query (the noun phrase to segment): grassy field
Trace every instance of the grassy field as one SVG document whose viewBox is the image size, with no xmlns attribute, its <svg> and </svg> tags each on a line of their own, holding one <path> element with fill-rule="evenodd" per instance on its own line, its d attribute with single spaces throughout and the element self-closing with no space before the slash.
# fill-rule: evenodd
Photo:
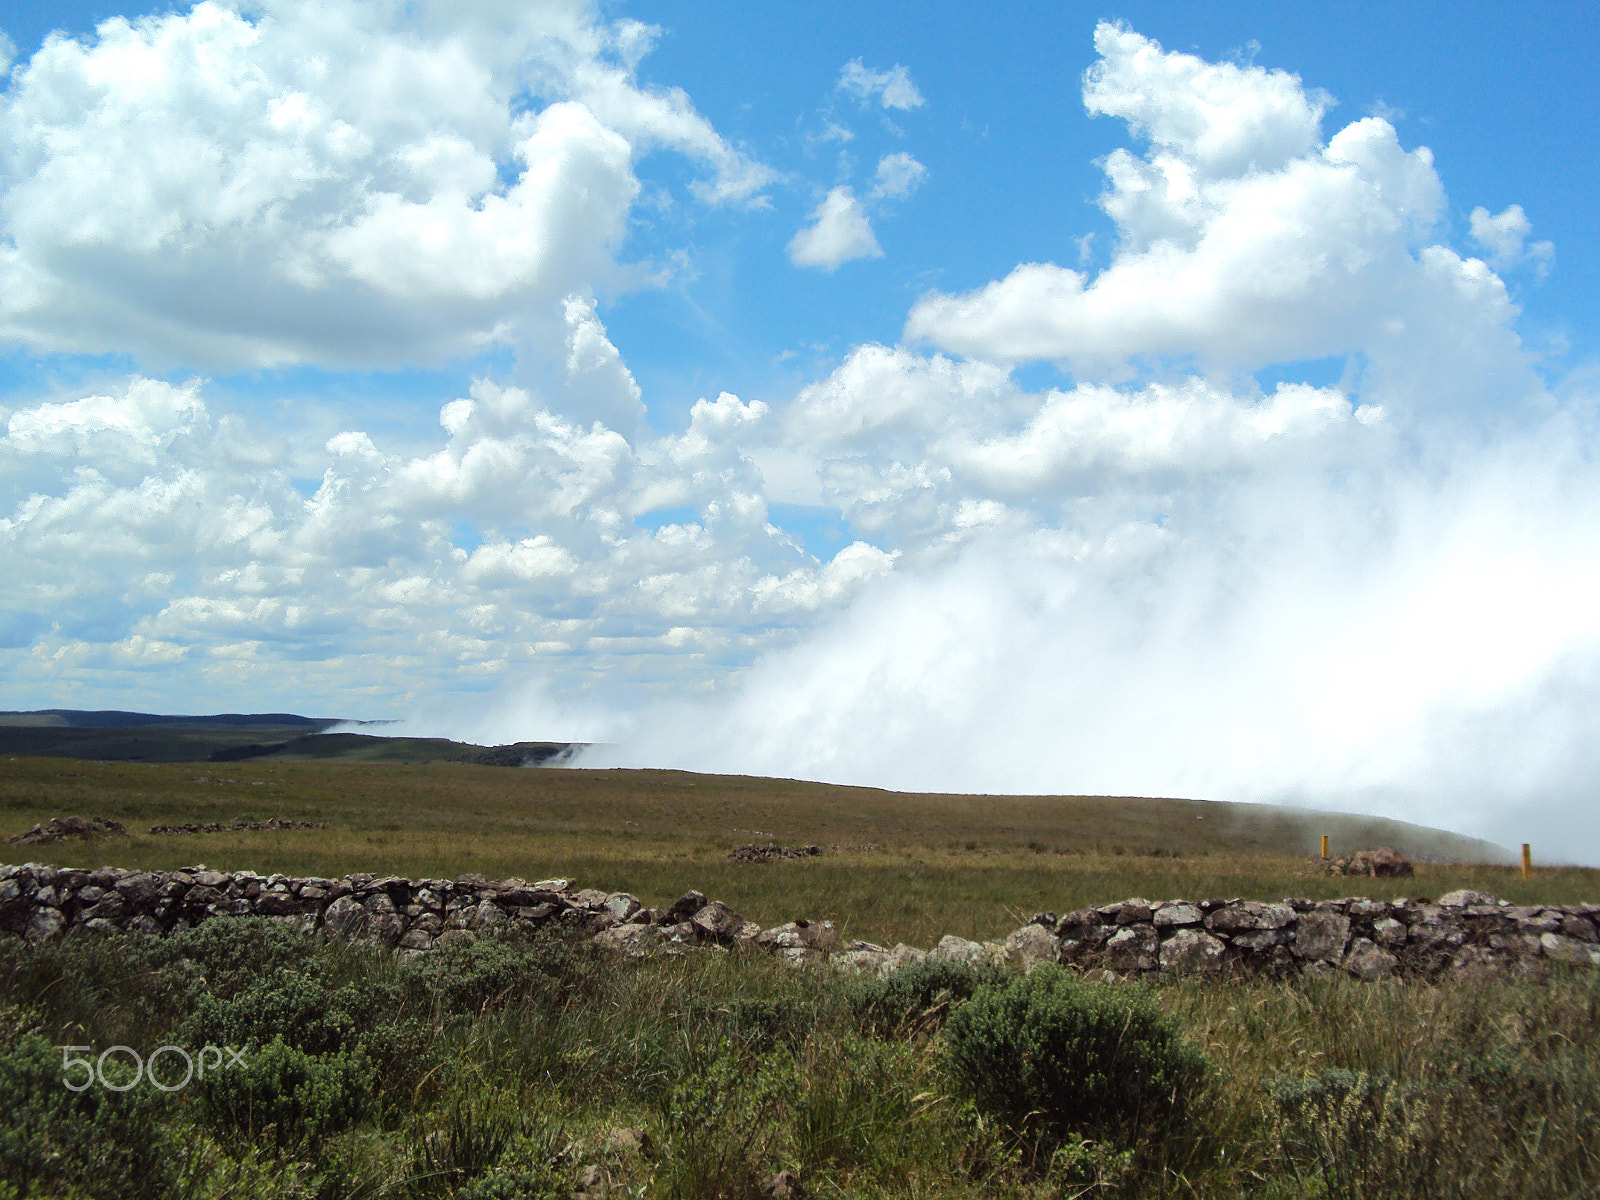
<svg viewBox="0 0 1600 1200">
<path fill-rule="evenodd" d="M 1172 982 L 1149 988 L 1075 982 L 1049 967 L 1029 979 L 958 964 L 927 964 L 878 982 L 783 966 L 759 953 L 623 961 L 580 942 L 481 938 L 402 963 L 377 949 L 320 942 L 258 919 L 222 919 L 170 939 L 77 938 L 35 949 L 0 937 L 0 1196 L 148 1200 L 571 1200 L 749 1200 L 776 1171 L 795 1172 L 810 1197 L 1240 1200 L 1572 1200 L 1600 1189 L 1600 971 L 1558 971 L 1543 979 L 1476 978 L 1441 987 L 1314 978 Z M 125 1050 L 101 1066 L 108 1086 L 66 1091 L 62 1044 L 90 1058 L 109 1048 L 236 1046 L 242 1061 L 180 1088 L 177 1056 L 161 1061 L 167 1092 L 138 1081 Z M 956 1052 L 1003 1046 L 1053 1014 L 1068 1018 L 1061 1041 L 1088 1056 L 1065 1094 Z M 968 1013 L 1055 973 L 1067 1001 L 985 1030 Z M 1189 1069 L 1153 1094 L 1142 1082 L 1180 1062 Z M 1106 1102 L 1074 1105 L 1080 1087 Z"/>
<path fill-rule="evenodd" d="M 926 963 L 877 982 L 785 966 L 757 953 L 620 961 L 579 940 L 484 938 L 402 962 L 375 948 L 319 942 L 263 920 L 219 920 L 167 939 L 73 937 L 37 948 L 0 937 L 0 1083 L 10 1127 L 0 1127 L 0 1198 L 437 1200 L 747 1200 L 774 1171 L 795 1171 L 811 1197 L 1260 1200 L 1555 1200 L 1600 1194 L 1600 972 L 1557 968 L 1534 977 L 1364 984 L 1348 978 L 1177 980 L 1139 987 L 1072 982 L 1056 1006 L 984 1025 L 1031 981 L 990 968 Z M 302 874 L 561 876 L 662 904 L 694 886 L 767 926 L 799 916 L 835 919 L 847 937 L 928 945 L 945 933 L 994 938 L 1034 913 L 1129 897 L 1432 895 L 1468 885 L 1528 903 L 1600 899 L 1600 871 L 1545 868 L 1525 880 L 1480 843 L 1397 823 L 1242 805 L 1116 798 L 913 795 L 784 781 L 657 772 L 350 762 L 133 763 L 0 756 L 0 834 L 68 813 L 122 820 L 130 837 L 12 848 L 6 858 L 161 868 L 196 864 Z M 178 1090 L 65 1090 L 61 1046 L 138 1047 L 237 1045 L 244 1064 Z M 993 1056 L 1058 1017 L 1087 1057 L 1055 1099 Z M 1325 832 L 1337 853 L 1389 843 L 1419 860 L 1415 878 L 1390 881 L 1326 877 L 1309 860 Z M 151 836 L 150 824 L 276 818 L 326 822 L 310 831 Z M 823 856 L 755 865 L 729 862 L 729 848 L 764 842 L 829 846 Z M 1110 1100 L 1071 1106 L 1092 1077 Z M 1137 1066 L 1123 1065 L 1133 1019 L 1140 1021 Z"/>
<path fill-rule="evenodd" d="M 0 756 L 0 834 L 10 835 L 58 815 L 109 816 L 129 826 L 126 840 L 6 848 L 10 859 L 162 869 L 204 862 L 216 868 L 331 875 L 361 870 L 415 877 L 564 877 L 661 905 L 692 887 L 718 898 L 764 926 L 802 917 L 835 920 L 849 938 L 928 945 L 944 934 L 988 938 L 1003 934 L 1036 910 L 1059 911 L 1129 897 L 1437 895 L 1457 887 L 1482 888 L 1522 902 L 1567 902 L 1600 899 L 1600 871 L 1544 868 L 1525 881 L 1516 869 L 1484 862 L 1493 846 L 1395 822 L 1257 806 L 1156 799 L 919 795 L 787 781 L 668 772 L 343 762 L 115 763 Z M 1336 853 L 1391 844 L 1419 861 L 1416 878 L 1388 881 L 1327 877 L 1310 863 L 1324 832 Z M 152 836 L 143 831 L 155 823 L 232 821 L 244 817 L 323 821 L 325 830 Z M 770 842 L 830 846 L 822 857 L 754 865 L 730 863 L 726 852 L 737 845 Z"/>
</svg>

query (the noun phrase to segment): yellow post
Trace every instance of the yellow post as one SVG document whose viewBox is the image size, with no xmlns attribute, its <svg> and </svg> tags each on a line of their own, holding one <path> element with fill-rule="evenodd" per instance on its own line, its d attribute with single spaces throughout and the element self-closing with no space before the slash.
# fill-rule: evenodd
<svg viewBox="0 0 1600 1200">
<path fill-rule="evenodd" d="M 1321 858 L 1326 861 L 1329 857 L 1329 836 L 1325 834 L 1321 836 Z"/>
<path fill-rule="evenodd" d="M 1521 847 L 1522 851 L 1522 873 L 1524 878 L 1531 878 L 1532 870 L 1532 866 L 1530 844 L 1524 842 Z"/>
</svg>

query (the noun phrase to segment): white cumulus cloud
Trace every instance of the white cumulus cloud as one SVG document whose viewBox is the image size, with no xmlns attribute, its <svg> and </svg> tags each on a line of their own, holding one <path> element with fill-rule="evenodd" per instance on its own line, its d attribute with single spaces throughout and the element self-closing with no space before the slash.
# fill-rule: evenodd
<svg viewBox="0 0 1600 1200">
<path fill-rule="evenodd" d="M 1546 241 L 1527 243 L 1532 227 L 1521 205 L 1512 204 L 1496 216 L 1481 206 L 1474 208 L 1469 217 L 1471 237 L 1489 253 L 1491 263 L 1498 268 L 1511 268 L 1531 261 L 1540 274 L 1546 273 L 1554 253 L 1553 243 Z"/>
<path fill-rule="evenodd" d="M 539 387 L 480 377 L 464 395 L 439 395 L 439 428 L 410 441 L 342 411 L 282 410 L 262 421 L 206 383 L 133 376 L 11 401 L 0 417 L 0 703 L 130 707 L 150 694 L 184 694 L 198 707 L 316 707 L 344 715 L 411 714 L 409 728 L 485 740 L 572 736 L 616 742 L 602 762 L 778 774 L 936 790 L 1149 793 L 1379 811 L 1600 861 L 1591 782 L 1600 769 L 1600 428 L 1581 385 L 1547 388 L 1531 367 L 1497 263 L 1534 256 L 1520 209 L 1474 219 L 1483 258 L 1459 254 L 1440 227 L 1449 204 L 1431 156 L 1375 117 L 1323 134 L 1327 101 L 1284 72 L 1205 63 L 1104 24 L 1085 104 L 1129 124 L 1131 145 L 1103 160 L 1118 247 L 1098 275 L 1034 261 L 969 294 L 927 296 L 910 312 L 904 344 L 862 343 L 789 397 L 706 396 L 664 433 L 641 419 L 644 395 L 602 319 L 595 277 L 552 291 L 595 242 L 547 243 L 499 227 L 502 204 L 561 210 L 556 179 L 588 179 L 600 210 L 622 213 L 641 146 L 671 143 L 716 181 L 731 181 L 685 99 L 630 82 L 652 31 L 552 6 L 535 14 L 556 31 L 515 78 L 548 101 L 509 120 L 490 87 L 443 88 L 438 103 L 457 116 L 397 135 L 413 111 L 386 93 L 367 110 L 312 86 L 271 118 L 305 131 L 305 208 L 229 193 L 254 228 L 278 219 L 346 237 L 372 219 L 389 239 L 279 267 L 282 288 L 316 270 L 423 311 L 429 236 L 467 252 L 494 227 L 505 253 L 478 259 L 483 311 L 516 320 L 494 297 L 531 271 L 552 339 Z M 123 228 L 111 206 L 61 203 L 62 223 L 142 280 L 166 251 L 215 255 L 221 216 Z M 837 187 L 790 248 L 798 263 L 827 267 L 876 250 L 865 203 L 915 186 L 914 158 L 889 155 L 867 200 Z M 206 7 L 101 36 L 94 51 L 216 30 L 215 64 L 268 61 L 276 8 L 252 21 Z M 371 47 L 395 53 L 388 84 L 409 96 L 427 48 L 481 65 L 500 51 L 423 36 L 399 49 L 365 16 Z M 344 154 L 377 172 L 363 140 L 404 152 L 360 190 L 317 166 Z M 28 256 L 17 242 L 4 268 L 77 280 L 74 254 Z M 87 327 L 118 304 L 114 272 L 88 290 Z M 580 79 L 591 68 L 645 98 L 629 106 Z M 177 276 L 155 305 L 214 301 Z M 1014 368 L 1040 359 L 1072 369 L 1052 387 Z M 320 314 L 361 328 L 370 306 Z M 64 62 L 99 63 L 84 47 L 58 44 Z"/>
<path fill-rule="evenodd" d="M 904 199 L 916 191 L 926 179 L 927 169 L 909 153 L 900 152 L 883 157 L 879 160 L 871 193 L 874 198 L 893 199 Z"/>
<path fill-rule="evenodd" d="M 1445 196 L 1428 149 L 1405 150 L 1389 123 L 1375 117 L 1353 122 L 1322 144 L 1317 131 L 1323 102 L 1305 94 L 1291 75 L 1173 55 L 1141 36 L 1103 23 L 1095 36 L 1102 58 L 1085 80 L 1085 100 L 1092 110 L 1122 117 L 1152 140 L 1144 158 L 1119 148 L 1104 160 L 1109 185 L 1101 204 L 1118 225 L 1119 241 L 1109 265 L 1095 276 L 1047 262 L 1024 263 L 1003 279 L 964 295 L 929 294 L 911 310 L 905 334 L 944 349 L 996 362 L 1060 361 L 1090 375 L 1134 359 L 1186 359 L 1251 370 L 1276 362 L 1360 353 L 1395 391 L 1395 403 L 1471 406 L 1486 400 L 1482 382 L 1512 376 L 1534 386 L 1509 325 L 1515 313 L 1499 277 L 1433 238 Z M 1416 386 L 1424 374 L 1434 379 L 1433 396 Z"/>
<path fill-rule="evenodd" d="M 830 272 L 846 262 L 857 259 L 881 257 L 883 252 L 876 239 L 864 207 L 849 187 L 841 185 L 832 189 L 811 215 L 811 224 L 800 230 L 790 242 L 787 249 L 790 260 L 797 266 L 819 268 Z"/>
<path fill-rule="evenodd" d="M 642 86 L 633 71 L 651 38 L 638 22 L 607 23 L 579 0 L 510 8 L 336 3 L 313 6 L 279 0 L 242 10 L 205 0 L 187 11 L 104 23 L 84 41 L 54 35 L 9 77 L 0 105 L 0 338 L 37 350 L 131 353 L 156 362 L 248 367 L 300 363 L 391 367 L 467 354 L 557 321 L 561 297 L 604 282 L 627 285 L 615 262 L 638 188 L 637 158 L 658 149 L 684 155 L 702 172 L 693 187 L 705 200 L 753 202 L 774 173 L 727 144 L 680 91 Z"/>
<path fill-rule="evenodd" d="M 917 108 L 924 104 L 924 98 L 911 79 L 907 67 L 897 64 L 886 70 L 879 71 L 864 66 L 861 59 L 857 58 L 847 63 L 841 71 L 837 88 L 865 103 L 876 101 L 885 108 L 905 111 Z"/>
</svg>

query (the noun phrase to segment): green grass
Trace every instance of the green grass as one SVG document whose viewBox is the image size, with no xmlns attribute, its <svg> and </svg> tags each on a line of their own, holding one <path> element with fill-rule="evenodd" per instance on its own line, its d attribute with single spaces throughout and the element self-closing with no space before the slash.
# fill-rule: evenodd
<svg viewBox="0 0 1600 1200">
<path fill-rule="evenodd" d="M 1322 832 L 1332 834 L 1335 853 L 1389 843 L 1416 857 L 1482 858 L 1484 844 L 1401 823 L 1258 806 L 1156 799 L 919 795 L 787 781 L 668 772 L 352 763 L 143 764 L 0 757 L 0 833 L 10 834 L 57 815 L 108 816 L 129 826 L 128 839 L 9 848 L 11 859 L 166 869 L 203 862 L 217 868 L 334 876 L 359 870 L 415 877 L 569 877 L 583 886 L 629 891 L 658 906 L 695 887 L 765 926 L 801 917 L 835 920 L 850 938 L 929 945 L 944 933 L 983 938 L 1000 936 L 1038 910 L 1058 911 L 1127 898 L 1437 895 L 1459 887 L 1482 888 L 1521 902 L 1576 902 L 1600 898 L 1600 871 L 1542 868 L 1528 881 L 1516 869 L 1482 863 L 1420 862 L 1416 878 L 1391 881 L 1327 877 L 1309 863 Z M 145 832 L 153 823 L 231 821 L 244 817 L 324 821 L 325 830 L 152 836 Z M 840 847 L 818 858 L 753 865 L 727 862 L 730 847 L 768 841 Z"/>
<path fill-rule="evenodd" d="M 813 1196 L 957 1197 L 1422 1198 L 1564 1200 L 1600 1189 L 1600 972 L 1556 972 L 1544 979 L 1478 979 L 1440 987 L 1333 980 L 1178 982 L 1142 991 L 1182 1041 L 1206 1057 L 1208 1083 L 1190 1093 L 1177 1124 L 1104 1130 L 1094 1123 L 1042 1141 L 1031 1118 L 987 1109 L 949 1072 L 939 1020 L 874 1022 L 875 985 L 755 957 L 711 953 L 637 963 L 603 957 L 582 943 L 493 941 L 402 965 L 383 952 L 304 940 L 248 919 L 166 940 L 76 939 L 38 950 L 0 939 L 0 1070 L 10 1121 L 0 1136 L 0 1196 L 32 1177 L 40 1195 L 98 1197 L 456 1198 L 570 1196 L 586 1169 L 637 1200 L 735 1200 L 777 1170 L 794 1170 Z M 252 1073 L 174 1092 L 91 1093 L 78 1110 L 60 1086 L 60 1045 L 192 1045 L 220 1037 L 239 1040 Z M 623 1127 L 646 1132 L 648 1152 L 607 1151 L 608 1137 Z M 310 997 L 314 1019 L 286 1018 Z"/>
<path fill-rule="evenodd" d="M 1344 979 L 1176 981 L 1150 989 L 1153 1004 L 1212 1066 L 1181 1127 L 1041 1136 L 1035 1123 L 982 1108 L 947 1072 L 939 1017 L 959 996 L 932 997 L 932 1014 L 887 1018 L 873 985 L 755 957 L 710 953 L 636 963 L 605 959 L 583 944 L 493 942 L 404 964 L 369 948 L 298 941 L 282 927 L 244 922 L 154 941 L 76 937 L 37 950 L 0 938 L 0 1077 L 10 1123 L 0 1128 L 0 1200 L 25 1193 L 79 1197 L 490 1198 L 571 1196 L 585 1171 L 634 1200 L 737 1200 L 777 1169 L 796 1170 L 813 1197 L 977 1197 L 1528 1198 L 1600 1195 L 1600 972 L 1555 971 L 1536 978 L 1369 984 Z M 1032 914 L 1129 897 L 1428 895 L 1473 886 L 1524 902 L 1570 902 L 1600 897 L 1600 872 L 1437 860 L 1402 881 L 1327 878 L 1308 861 L 1324 831 L 1338 853 L 1387 842 L 1413 855 L 1473 859 L 1482 845 L 1395 823 L 1239 805 L 1086 797 L 917 796 L 771 780 L 642 772 L 350 763 L 139 764 L 0 757 L 0 833 L 64 814 L 116 817 L 134 832 L 126 839 L 11 849 L 10 858 L 162 868 L 193 864 L 304 874 L 563 876 L 661 904 L 693 886 L 767 925 L 800 916 L 835 919 L 849 937 L 929 945 L 942 933 L 994 938 Z M 58 1045 L 198 1045 L 218 1038 L 257 1039 L 261 1073 L 230 1088 L 64 1100 Z M 327 822 L 326 830 L 165 836 L 139 832 L 154 823 L 276 817 Z M 729 847 L 767 840 L 834 847 L 821 857 L 747 866 L 726 861 Z M 649 1154 L 604 1149 L 619 1128 L 645 1130 Z"/>
</svg>

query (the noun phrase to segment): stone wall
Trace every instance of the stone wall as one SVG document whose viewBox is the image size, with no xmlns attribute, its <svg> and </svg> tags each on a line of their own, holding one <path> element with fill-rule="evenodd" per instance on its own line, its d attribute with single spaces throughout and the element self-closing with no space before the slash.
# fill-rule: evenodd
<svg viewBox="0 0 1600 1200">
<path fill-rule="evenodd" d="M 795 962 L 826 960 L 842 969 L 880 973 L 919 960 L 998 961 L 1028 968 L 1045 961 L 1125 977 L 1233 970 L 1274 974 L 1344 971 L 1363 979 L 1499 970 L 1528 971 L 1550 962 L 1600 966 L 1600 905 L 1515 906 L 1480 892 L 1454 892 L 1435 901 L 1347 899 L 1269 903 L 1239 899 L 1153 902 L 1135 899 L 1065 914 L 1041 913 L 1001 941 L 978 943 L 948 935 L 930 950 L 842 941 L 831 922 L 797 921 L 765 930 L 718 902 L 691 891 L 663 911 L 647 907 L 629 894 L 575 888 L 565 879 L 488 881 L 481 876 L 419 880 L 356 874 L 334 879 L 212 871 L 202 866 L 169 872 L 67 868 L 34 863 L 0 867 L 0 930 L 37 944 L 75 931 L 173 933 L 216 916 L 255 914 L 330 936 L 368 940 L 407 955 L 493 928 L 554 926 L 590 934 L 598 944 L 625 954 L 674 953 L 704 947 L 763 949 Z"/>
</svg>

